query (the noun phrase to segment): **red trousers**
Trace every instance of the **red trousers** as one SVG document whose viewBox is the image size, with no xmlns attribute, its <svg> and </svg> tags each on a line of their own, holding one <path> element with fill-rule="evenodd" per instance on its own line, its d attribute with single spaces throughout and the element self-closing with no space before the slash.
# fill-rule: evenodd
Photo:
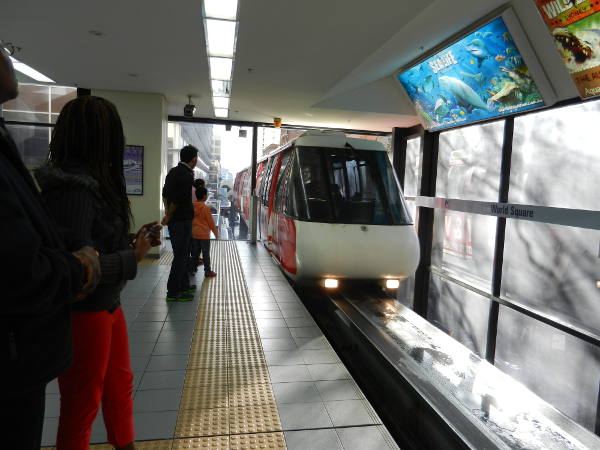
<svg viewBox="0 0 600 450">
<path fill-rule="evenodd" d="M 106 311 L 98 312 L 72 312 L 73 342 L 73 364 L 59 379 L 60 397 L 60 414 L 56 450 L 88 450 L 90 441 L 91 429 L 101 403 L 109 443 L 118 448 L 127 445 L 134 440 L 132 389 L 133 375 L 131 371 L 126 324 L 122 310 L 119 306 L 112 314 Z"/>
</svg>

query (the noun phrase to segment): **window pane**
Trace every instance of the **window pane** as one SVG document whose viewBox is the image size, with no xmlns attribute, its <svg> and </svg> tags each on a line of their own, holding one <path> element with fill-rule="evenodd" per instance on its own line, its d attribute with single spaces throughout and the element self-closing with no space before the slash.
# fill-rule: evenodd
<svg viewBox="0 0 600 450">
<path fill-rule="evenodd" d="M 493 268 L 493 259 L 497 218 L 454 211 L 435 210 L 432 256 L 432 265 L 447 272 L 454 277 L 466 282 L 490 293 Z"/>
<path fill-rule="evenodd" d="M 32 170 L 45 164 L 48 154 L 51 128 L 47 127 L 16 125 L 6 125 L 13 138 L 27 168 Z"/>
<path fill-rule="evenodd" d="M 507 224 L 502 287 L 502 295 L 533 307 L 545 313 L 600 333 L 600 290 L 597 285 L 600 278 L 600 265 L 598 261 L 598 245 L 600 238 L 600 231 L 512 220 L 508 220 Z"/>
<path fill-rule="evenodd" d="M 436 196 L 456 199 L 486 201 L 498 201 L 499 179 L 504 128 L 504 121 L 498 121 L 487 124 L 477 125 L 440 133 L 436 192 Z"/>
<path fill-rule="evenodd" d="M 600 349 L 535 320 L 502 306 L 500 310 L 496 354 L 496 366 L 521 382 L 542 398 L 585 427 L 592 431 L 594 430 L 600 373 Z"/>
<path fill-rule="evenodd" d="M 418 195 L 421 165 L 421 154 L 420 150 L 421 142 L 421 137 L 407 140 L 405 173 L 404 178 L 404 192 L 405 196 L 414 197 Z M 413 213 L 412 215 L 413 219 L 415 217 Z"/>
<path fill-rule="evenodd" d="M 322 152 L 318 151 L 312 151 L 309 149 L 297 149 L 299 156 L 303 188 L 308 206 L 308 219 L 316 221 L 332 221 L 333 219 L 329 197 L 329 191 L 322 161 Z"/>
<path fill-rule="evenodd" d="M 598 183 L 598 171 L 600 167 L 600 156 L 597 133 L 600 122 L 600 100 L 523 116 L 515 119 L 514 139 L 512 156 L 511 181 L 509 197 L 511 202 L 566 208 L 600 210 L 600 183 Z"/>
<path fill-rule="evenodd" d="M 432 323 L 481 357 L 485 356 L 488 320 L 490 301 L 486 298 L 432 274 L 431 279 L 427 318 Z"/>
</svg>

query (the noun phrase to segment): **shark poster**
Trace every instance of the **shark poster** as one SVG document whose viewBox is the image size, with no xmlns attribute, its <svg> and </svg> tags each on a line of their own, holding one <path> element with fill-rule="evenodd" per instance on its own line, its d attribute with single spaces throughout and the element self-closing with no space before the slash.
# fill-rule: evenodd
<svg viewBox="0 0 600 450">
<path fill-rule="evenodd" d="M 396 76 L 405 89 L 415 105 L 418 114 L 426 129 L 435 130 L 462 125 L 544 106 L 544 101 L 503 19 L 499 17 L 420 63 Z"/>
<path fill-rule="evenodd" d="M 588 0 L 534 0 L 552 35 L 563 60 L 573 79 L 582 98 L 587 98 L 600 95 L 600 2 Z"/>
</svg>

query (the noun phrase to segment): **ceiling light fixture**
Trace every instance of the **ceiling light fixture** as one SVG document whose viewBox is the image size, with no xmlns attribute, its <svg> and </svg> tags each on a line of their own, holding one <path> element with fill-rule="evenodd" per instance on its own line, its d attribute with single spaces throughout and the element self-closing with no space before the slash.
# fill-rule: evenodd
<svg viewBox="0 0 600 450">
<path fill-rule="evenodd" d="M 215 80 L 219 80 L 230 81 L 232 72 L 233 59 L 229 58 L 214 57 L 210 57 L 209 59 L 211 79 Z"/>
<path fill-rule="evenodd" d="M 235 21 L 237 17 L 238 0 L 204 0 L 204 12 L 206 18 L 213 18 L 229 20 Z"/>
<path fill-rule="evenodd" d="M 213 104 L 214 108 L 221 108 L 228 109 L 229 107 L 229 98 L 227 97 L 213 97 Z"/>
<path fill-rule="evenodd" d="M 13 64 L 14 69 L 33 79 L 37 81 L 48 83 L 55 83 L 53 80 L 36 70 L 24 63 L 18 60 L 11 56 L 10 58 Z"/>
<path fill-rule="evenodd" d="M 230 97 L 230 82 L 222 80 L 211 80 L 212 93 L 214 97 Z"/>
<path fill-rule="evenodd" d="M 238 24 L 237 20 L 238 0 L 203 0 L 203 17 L 212 91 L 214 112 L 216 117 L 228 117 L 231 91 L 231 83 L 237 40 Z"/>
<path fill-rule="evenodd" d="M 228 116 L 228 109 L 222 108 L 216 108 L 214 109 L 215 113 L 215 116 L 221 118 L 227 118 Z"/>
<path fill-rule="evenodd" d="M 223 20 L 209 19 L 205 19 L 208 51 L 209 56 L 233 58 L 234 54 L 237 24 L 236 22 Z"/>
</svg>

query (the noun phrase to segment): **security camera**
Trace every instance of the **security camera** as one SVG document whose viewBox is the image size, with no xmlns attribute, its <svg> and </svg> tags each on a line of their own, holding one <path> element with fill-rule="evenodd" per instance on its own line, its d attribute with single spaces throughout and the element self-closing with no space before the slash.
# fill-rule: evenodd
<svg viewBox="0 0 600 450">
<path fill-rule="evenodd" d="M 189 96 L 188 95 L 189 103 L 184 106 L 183 113 L 185 117 L 189 117 L 189 118 L 193 117 L 196 109 L 196 106 L 192 103 L 191 96 Z"/>
</svg>

